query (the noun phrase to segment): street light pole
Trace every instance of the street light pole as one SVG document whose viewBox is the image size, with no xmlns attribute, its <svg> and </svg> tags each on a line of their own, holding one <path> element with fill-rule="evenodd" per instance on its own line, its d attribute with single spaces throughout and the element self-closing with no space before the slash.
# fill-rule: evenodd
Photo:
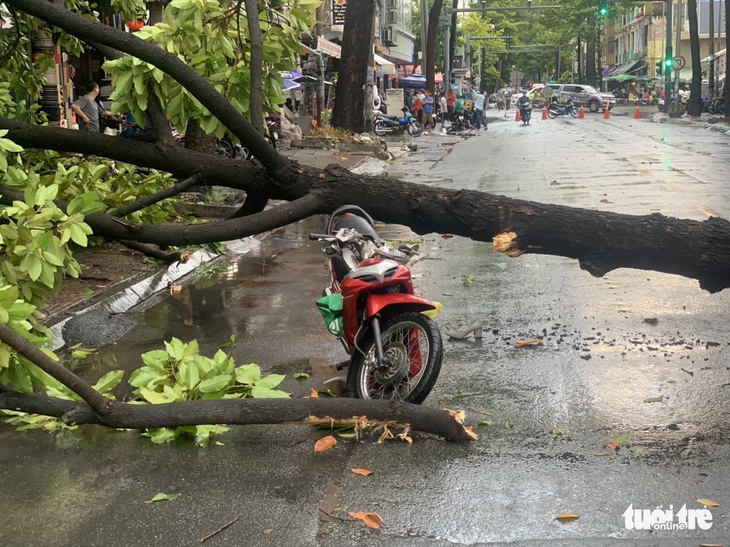
<svg viewBox="0 0 730 547">
<path fill-rule="evenodd" d="M 672 67 L 666 65 L 666 61 L 673 58 L 672 51 L 672 0 L 666 0 L 666 17 L 665 21 L 666 25 L 666 46 L 664 62 L 665 78 L 665 93 L 664 106 L 667 113 L 669 112 L 669 108 L 671 93 L 671 77 Z"/>
</svg>

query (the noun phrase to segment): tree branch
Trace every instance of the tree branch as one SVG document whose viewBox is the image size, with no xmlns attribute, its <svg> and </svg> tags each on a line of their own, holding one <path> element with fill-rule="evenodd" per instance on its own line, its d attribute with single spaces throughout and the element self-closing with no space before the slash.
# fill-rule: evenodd
<svg viewBox="0 0 730 547">
<path fill-rule="evenodd" d="M 120 243 L 130 249 L 135 250 L 147 256 L 169 264 L 176 262 L 180 262 L 182 259 L 184 251 L 166 252 L 148 245 L 136 241 L 124 240 L 116 240 Z"/>
<path fill-rule="evenodd" d="M 467 427 L 463 426 L 463 413 L 456 411 L 443 410 L 389 400 L 370 400 L 339 398 L 325 399 L 241 399 L 201 400 L 152 405 L 129 404 L 110 401 L 110 409 L 102 418 L 89 406 L 83 403 L 34 395 L 27 395 L 9 391 L 0 393 L 0 408 L 61 418 L 68 425 L 94 424 L 123 429 L 140 429 L 217 424 L 239 425 L 268 424 L 330 425 L 337 423 L 364 426 L 383 424 L 394 427 L 410 425 L 411 429 L 441 436 L 450 441 L 469 442 L 476 440 L 476 435 Z"/>
<path fill-rule="evenodd" d="M 109 215 L 123 217 L 135 212 L 143 209 L 149 206 L 179 194 L 198 184 L 201 178 L 196 174 L 154 194 L 147 196 L 136 201 L 119 207 L 108 212 Z"/>
<path fill-rule="evenodd" d="M 94 412 L 103 417 L 109 410 L 109 405 L 111 401 L 100 394 L 87 382 L 49 357 L 37 347 L 6 325 L 0 323 L 0 341 L 4 342 L 18 353 L 33 363 L 52 377 L 62 383 L 87 402 Z"/>
</svg>

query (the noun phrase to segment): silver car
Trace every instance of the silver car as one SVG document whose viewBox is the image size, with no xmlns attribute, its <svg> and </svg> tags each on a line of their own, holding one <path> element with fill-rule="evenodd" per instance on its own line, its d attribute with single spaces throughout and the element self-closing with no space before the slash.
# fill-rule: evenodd
<svg viewBox="0 0 730 547">
<path fill-rule="evenodd" d="M 603 110 L 607 107 L 610 109 L 616 104 L 616 97 L 611 93 L 600 92 L 591 86 L 582 84 L 550 84 L 543 87 L 542 94 L 546 99 L 556 95 L 560 101 L 570 97 L 577 106 L 588 107 L 591 112 L 596 112 Z"/>
</svg>

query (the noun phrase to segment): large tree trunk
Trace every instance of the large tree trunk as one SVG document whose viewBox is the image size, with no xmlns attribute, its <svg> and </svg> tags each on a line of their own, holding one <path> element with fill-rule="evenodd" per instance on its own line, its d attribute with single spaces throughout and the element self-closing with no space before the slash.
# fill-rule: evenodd
<svg viewBox="0 0 730 547">
<path fill-rule="evenodd" d="M 332 119 L 332 126 L 356 132 L 362 132 L 365 127 L 363 115 L 368 68 L 372 61 L 372 33 L 375 11 L 375 3 L 371 0 L 349 0 L 345 19 L 340 64 L 340 69 L 337 82 L 335 103 Z"/>
<path fill-rule="evenodd" d="M 699 117 L 702 112 L 701 90 L 702 70 L 700 62 L 700 48 L 698 26 L 697 0 L 688 0 L 687 6 L 688 14 L 688 21 L 690 33 L 690 49 L 692 61 L 692 73 L 693 73 L 690 98 L 687 111 L 690 116 Z"/>
<path fill-rule="evenodd" d="M 250 110 L 251 122 L 253 126 L 260 134 L 264 134 L 263 89 L 262 81 L 263 79 L 263 38 L 259 18 L 259 14 L 257 0 L 244 0 L 249 31 L 250 57 Z"/>
<path fill-rule="evenodd" d="M 428 63 L 424 68 L 427 84 L 427 89 L 434 91 L 435 89 L 436 44 L 437 32 L 442 10 L 443 0 L 435 0 L 429 12 L 428 27 L 426 35 L 427 37 L 425 46 L 426 56 Z"/>
</svg>

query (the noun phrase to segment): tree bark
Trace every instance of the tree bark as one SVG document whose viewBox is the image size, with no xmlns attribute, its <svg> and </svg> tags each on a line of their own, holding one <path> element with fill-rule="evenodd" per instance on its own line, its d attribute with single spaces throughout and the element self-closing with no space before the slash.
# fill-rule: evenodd
<svg viewBox="0 0 730 547">
<path fill-rule="evenodd" d="M 250 108 L 251 122 L 254 128 L 262 135 L 264 135 L 263 88 L 263 37 L 260 24 L 257 0 L 244 0 L 249 32 L 250 56 Z"/>
<path fill-rule="evenodd" d="M 364 122 L 363 115 L 368 66 L 372 58 L 372 30 L 375 12 L 375 3 L 371 0 L 348 0 L 342 43 L 342 54 L 336 89 L 336 96 L 334 109 L 332 117 L 332 126 L 358 133 L 364 130 Z"/>
<path fill-rule="evenodd" d="M 216 424 L 237 425 L 270 424 L 330 425 L 343 424 L 361 427 L 384 426 L 396 428 L 409 427 L 414 430 L 437 435 L 449 441 L 466 442 L 476 441 L 477 437 L 469 426 L 464 426 L 461 413 L 394 401 L 337 398 L 293 399 L 248 399 L 204 400 L 152 405 L 134 405 L 107 400 L 110 408 L 102 417 L 87 404 L 42 396 L 26 395 L 0 389 L 0 408 L 60 418 L 69 425 L 93 424 L 122 429 L 141 429 Z"/>
<path fill-rule="evenodd" d="M 690 116 L 699 117 L 702 112 L 701 88 L 702 70 L 701 66 L 698 60 L 701 58 L 700 53 L 700 49 L 698 25 L 698 21 L 697 0 L 687 0 L 688 21 L 690 34 L 690 53 L 693 60 L 692 67 L 693 76 L 691 86 L 691 92 L 687 112 Z"/>
<path fill-rule="evenodd" d="M 426 52 L 426 57 L 428 64 L 424 69 L 427 82 L 427 90 L 435 91 L 436 42 L 438 26 L 440 22 L 441 13 L 443 4 L 443 0 L 435 0 L 429 12 L 428 27 L 426 36 L 427 36 L 425 48 Z"/>
</svg>

